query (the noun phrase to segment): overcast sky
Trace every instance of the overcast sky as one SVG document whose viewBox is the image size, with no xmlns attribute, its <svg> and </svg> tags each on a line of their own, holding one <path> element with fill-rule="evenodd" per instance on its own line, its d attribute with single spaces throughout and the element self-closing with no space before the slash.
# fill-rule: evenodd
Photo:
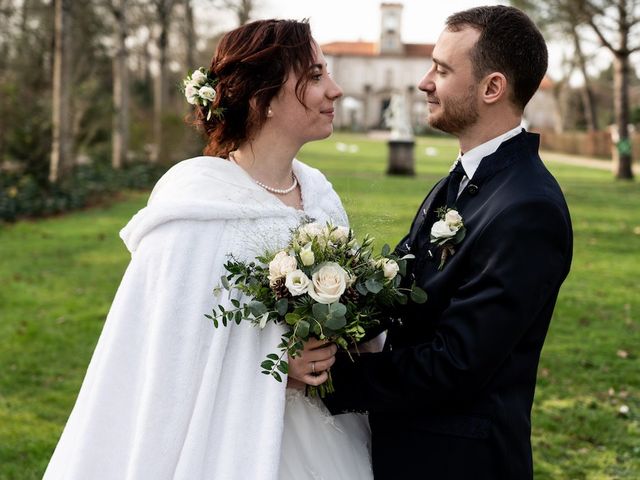
<svg viewBox="0 0 640 480">
<path fill-rule="evenodd" d="M 252 18 L 287 18 L 300 20 L 304 18 L 309 18 L 314 36 L 320 44 L 335 41 L 378 41 L 380 32 L 380 0 L 255 0 L 259 6 Z M 407 43 L 435 43 L 447 17 L 454 12 L 477 6 L 485 5 L 508 4 L 508 1 L 492 0 L 396 0 L 387 2 L 404 4 L 402 19 L 402 40 Z M 548 73 L 552 78 L 559 79 L 563 45 L 559 42 L 548 42 L 550 55 L 550 67 Z M 606 51 L 600 51 L 597 62 L 592 65 L 592 72 L 609 64 L 611 60 Z M 224 19 L 217 16 L 216 23 L 217 28 L 229 29 L 234 26 L 233 18 Z"/>
<path fill-rule="evenodd" d="M 257 0 L 261 5 L 258 14 L 261 18 L 274 17 L 298 19 L 309 18 L 314 36 L 321 43 L 343 40 L 350 41 L 358 40 L 375 41 L 379 38 L 380 26 L 380 0 Z M 445 19 L 454 12 L 481 5 L 505 3 L 497 1 L 449 0 L 404 0 L 396 3 L 403 3 L 402 29 L 403 39 L 406 43 L 434 43 L 443 27 Z"/>
</svg>

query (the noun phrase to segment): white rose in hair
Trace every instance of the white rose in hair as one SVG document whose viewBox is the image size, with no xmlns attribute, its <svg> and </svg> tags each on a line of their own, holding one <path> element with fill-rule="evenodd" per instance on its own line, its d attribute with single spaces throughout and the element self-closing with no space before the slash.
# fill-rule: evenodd
<svg viewBox="0 0 640 480">
<path fill-rule="evenodd" d="M 194 84 L 190 83 L 188 83 L 185 88 L 185 96 L 187 100 L 187 102 L 193 105 L 197 104 L 198 96 L 198 89 Z"/>
<path fill-rule="evenodd" d="M 287 252 L 280 251 L 269 264 L 269 279 L 272 284 L 277 280 L 285 276 L 289 273 L 297 269 L 297 262 L 295 257 L 289 255 Z"/>
<path fill-rule="evenodd" d="M 449 210 L 445 215 L 444 221 L 448 224 L 449 227 L 457 231 L 462 225 L 462 218 L 460 214 L 455 210 Z"/>
<path fill-rule="evenodd" d="M 293 272 L 289 272 L 286 276 L 285 285 L 292 296 L 298 296 L 307 293 L 310 282 L 310 280 L 305 273 L 300 270 L 294 270 Z"/>
<path fill-rule="evenodd" d="M 203 85 L 207 82 L 207 77 L 203 72 L 199 70 L 195 70 L 192 74 L 191 77 L 192 81 L 198 86 Z"/>
<path fill-rule="evenodd" d="M 399 271 L 399 267 L 395 260 L 388 259 L 383 265 L 383 267 L 382 267 L 385 278 L 390 279 L 391 279 L 395 278 Z"/>
<path fill-rule="evenodd" d="M 345 291 L 348 279 L 348 274 L 339 264 L 332 262 L 325 262 L 312 276 L 311 282 L 308 288 L 308 294 L 319 303 L 326 304 L 337 302 Z"/>
<path fill-rule="evenodd" d="M 453 230 L 447 223 L 447 222 L 443 220 L 439 220 L 433 224 L 432 228 L 430 233 L 433 238 L 438 240 L 448 238 L 454 237 L 457 233 L 457 229 Z"/>
<path fill-rule="evenodd" d="M 215 100 L 216 94 L 215 90 L 212 87 L 208 86 L 204 86 L 200 88 L 198 93 L 200 97 L 211 102 Z"/>
</svg>

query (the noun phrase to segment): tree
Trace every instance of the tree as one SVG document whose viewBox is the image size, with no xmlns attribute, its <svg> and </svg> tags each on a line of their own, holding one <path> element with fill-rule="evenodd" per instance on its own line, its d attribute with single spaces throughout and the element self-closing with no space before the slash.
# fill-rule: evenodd
<svg viewBox="0 0 640 480">
<path fill-rule="evenodd" d="M 219 0 L 217 3 L 219 7 L 233 12 L 236 16 L 239 25 L 245 25 L 250 19 L 252 14 L 257 6 L 256 0 Z"/>
<path fill-rule="evenodd" d="M 52 122 L 53 132 L 49 181 L 53 183 L 57 183 L 68 174 L 72 167 L 71 111 L 70 107 L 71 99 L 71 88 L 70 81 L 71 75 L 70 66 L 71 44 L 71 0 L 55 0 L 54 70 L 53 75 L 53 87 Z"/>
<path fill-rule="evenodd" d="M 582 99 L 588 131 L 598 131 L 598 119 L 596 98 L 587 69 L 588 60 L 582 48 L 582 40 L 580 34 L 580 27 L 584 26 L 584 19 L 581 13 L 580 0 L 513 0 L 511 4 L 529 12 L 542 29 L 551 35 L 569 40 L 573 46 L 574 56 L 569 73 L 573 71 L 574 66 L 578 68 L 583 78 Z"/>
<path fill-rule="evenodd" d="M 616 123 L 618 132 L 617 149 L 617 164 L 615 169 L 616 179 L 633 179 L 631 141 L 629 136 L 630 110 L 629 100 L 630 56 L 640 50 L 640 43 L 637 29 L 640 25 L 640 0 L 580 0 L 580 11 L 587 24 L 591 27 L 603 46 L 612 53 L 614 66 L 614 107 Z"/>
<path fill-rule="evenodd" d="M 157 42 L 158 52 L 158 71 L 155 84 L 154 95 L 153 135 L 154 139 L 151 155 L 151 162 L 156 163 L 160 162 L 162 153 L 163 123 L 163 117 L 167 103 L 168 94 L 167 69 L 169 34 L 172 12 L 175 5 L 175 0 L 152 0 L 151 4 L 154 10 L 157 22 L 158 32 Z"/>
<path fill-rule="evenodd" d="M 129 69 L 127 64 L 128 56 L 126 41 L 128 35 L 127 14 L 127 0 L 114 0 L 109 3 L 114 20 L 115 52 L 113 62 L 113 103 L 114 107 L 112 137 L 112 167 L 119 170 L 125 162 L 129 146 Z"/>
</svg>

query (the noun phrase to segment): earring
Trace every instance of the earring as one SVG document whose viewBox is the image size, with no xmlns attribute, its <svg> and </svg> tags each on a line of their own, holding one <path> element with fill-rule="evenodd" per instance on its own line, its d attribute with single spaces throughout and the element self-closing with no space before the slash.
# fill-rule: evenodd
<svg viewBox="0 0 640 480">
<path fill-rule="evenodd" d="M 268 108 L 267 117 L 271 117 L 273 116 L 273 112 L 271 108 L 271 107 Z"/>
</svg>

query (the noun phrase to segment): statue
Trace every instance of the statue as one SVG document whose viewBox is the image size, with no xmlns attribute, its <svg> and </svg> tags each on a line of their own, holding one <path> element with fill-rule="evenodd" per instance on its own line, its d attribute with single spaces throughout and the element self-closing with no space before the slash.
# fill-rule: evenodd
<svg viewBox="0 0 640 480">
<path fill-rule="evenodd" d="M 386 126 L 391 128 L 390 138 L 388 142 L 389 148 L 389 157 L 387 173 L 401 175 L 415 175 L 415 169 L 414 148 L 415 144 L 414 137 L 404 95 L 398 93 L 394 93 L 391 98 L 389 106 L 384 113 L 384 119 Z"/>
<path fill-rule="evenodd" d="M 390 103 L 384 114 L 385 125 L 391 129 L 390 140 L 413 140 L 413 134 L 408 112 L 407 109 L 404 95 L 394 93 L 391 98 Z"/>
</svg>

